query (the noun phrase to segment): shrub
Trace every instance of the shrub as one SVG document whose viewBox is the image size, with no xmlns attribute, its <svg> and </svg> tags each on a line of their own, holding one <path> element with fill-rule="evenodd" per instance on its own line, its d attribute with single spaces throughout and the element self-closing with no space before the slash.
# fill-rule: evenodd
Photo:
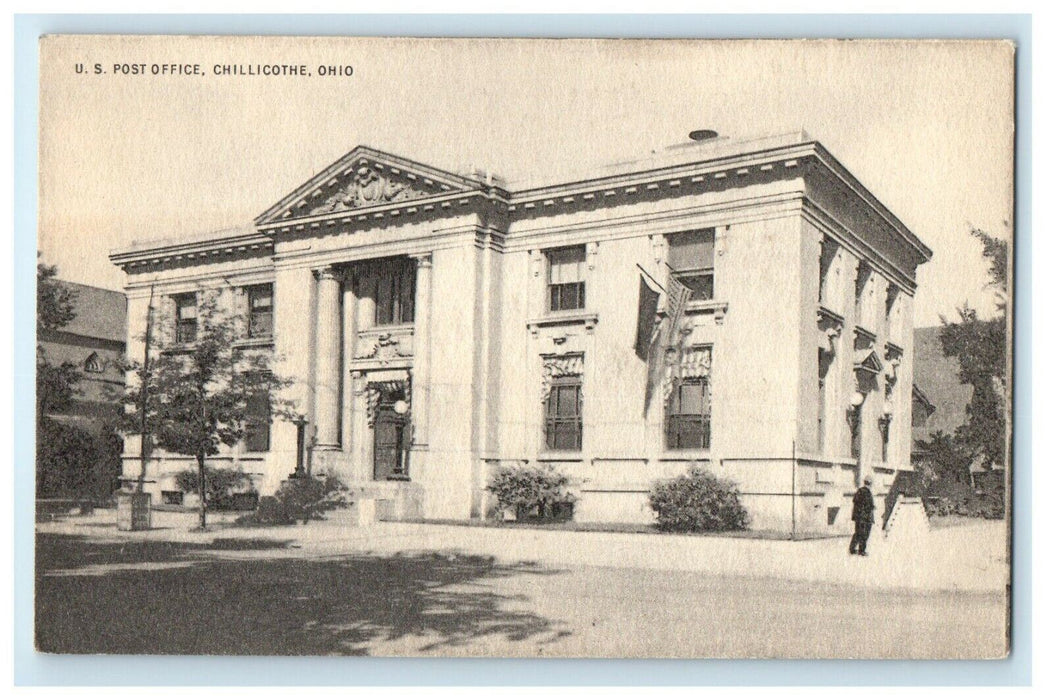
<svg viewBox="0 0 1053 700">
<path fill-rule="evenodd" d="M 88 498 L 95 502 L 106 502 L 120 486 L 122 440 L 109 425 L 92 431 L 57 422 L 45 417 L 37 425 L 36 480 L 36 494 L 38 498 Z"/>
<path fill-rule="evenodd" d="M 241 470 L 206 467 L 205 474 L 205 488 L 207 504 L 211 507 L 219 508 L 230 507 L 235 493 L 253 492 L 251 478 Z M 185 493 L 199 494 L 198 469 L 189 469 L 179 472 L 176 476 L 176 483 L 179 489 Z"/>
<path fill-rule="evenodd" d="M 657 514 L 658 528 L 663 531 L 689 532 L 743 530 L 747 528 L 749 520 L 747 511 L 740 503 L 738 490 L 733 481 L 718 478 L 702 468 L 694 467 L 689 473 L 672 480 L 658 482 L 653 486 L 649 495 L 650 506 Z"/>
<path fill-rule="evenodd" d="M 576 499 L 567 489 L 569 481 L 567 476 L 547 467 L 508 466 L 500 468 L 491 475 L 487 488 L 495 497 L 501 509 L 514 509 L 518 515 L 535 513 L 539 517 L 553 517 L 558 509 L 563 514 L 569 510 L 565 507 L 557 508 L 563 504 L 572 504 Z"/>
<path fill-rule="evenodd" d="M 285 525 L 301 521 L 305 524 L 312 518 L 319 519 L 324 512 L 349 505 L 348 490 L 336 477 L 330 475 L 322 479 L 307 477 L 289 479 L 281 485 L 275 495 L 260 498 L 256 513 L 238 519 L 238 524 Z"/>
</svg>

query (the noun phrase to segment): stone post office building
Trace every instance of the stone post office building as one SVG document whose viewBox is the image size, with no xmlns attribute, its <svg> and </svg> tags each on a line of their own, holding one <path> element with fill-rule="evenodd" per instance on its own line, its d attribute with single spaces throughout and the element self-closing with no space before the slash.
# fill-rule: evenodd
<svg viewBox="0 0 1053 700">
<path fill-rule="evenodd" d="M 307 452 L 313 473 L 336 473 L 358 493 L 377 498 L 386 517 L 473 518 L 486 516 L 488 474 L 499 465 L 549 465 L 570 476 L 577 496 L 574 518 L 581 521 L 650 522 L 647 493 L 654 480 L 680 475 L 696 463 L 737 482 L 755 528 L 801 533 L 849 530 L 850 496 L 865 475 L 874 475 L 877 496 L 885 493 L 897 470 L 911 470 L 912 309 L 916 269 L 932 252 L 822 146 L 802 132 L 744 141 L 692 141 L 646 159 L 595 170 L 574 180 L 511 186 L 489 173 L 456 174 L 360 145 L 263 212 L 251 226 L 190 241 L 149 244 L 111 254 L 127 275 L 129 355 L 140 353 L 151 285 L 171 306 L 178 332 L 194 328 L 196 294 L 217 287 L 250 314 L 243 344 L 276 353 L 278 373 L 295 381 L 288 392 L 306 418 Z M 641 269 L 660 282 L 672 274 L 693 291 L 678 328 L 684 343 L 676 385 L 665 382 L 644 411 L 648 366 L 634 351 Z M 297 464 L 298 427 L 276 419 L 268 430 L 212 461 L 254 474 L 260 493 L 273 492 Z M 152 460 L 150 478 L 158 496 L 173 489 L 172 474 L 191 465 L 190 458 L 161 454 Z M 138 441 L 126 444 L 127 474 L 138 471 Z"/>
</svg>

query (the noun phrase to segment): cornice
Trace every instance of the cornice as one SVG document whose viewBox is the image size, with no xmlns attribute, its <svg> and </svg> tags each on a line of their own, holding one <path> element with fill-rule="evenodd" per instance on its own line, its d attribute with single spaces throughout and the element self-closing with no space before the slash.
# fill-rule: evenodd
<svg viewBox="0 0 1053 700">
<path fill-rule="evenodd" d="M 813 154 L 812 143 L 807 143 L 750 153 L 745 153 L 682 164 L 671 165 L 601 177 L 556 184 L 511 193 L 510 211 L 550 207 L 558 203 L 567 204 L 616 196 L 621 194 L 630 195 L 661 189 L 675 190 L 681 188 L 703 190 L 708 182 L 738 178 L 762 172 L 767 173 L 778 167 L 787 171 L 798 167 L 801 159 Z"/>
<path fill-rule="evenodd" d="M 364 224 L 361 228 L 370 228 L 377 223 L 416 219 L 422 221 L 432 217 L 436 214 L 457 213 L 470 209 L 469 205 L 480 202 L 486 203 L 494 200 L 494 196 L 484 191 L 446 193 L 439 195 L 378 205 L 266 223 L 259 226 L 260 233 L 272 238 L 333 228 L 339 226 L 353 227 Z"/>
<path fill-rule="evenodd" d="M 917 284 L 911 275 L 901 270 L 862 238 L 843 225 L 834 217 L 810 199 L 805 199 L 802 211 L 804 219 L 832 238 L 858 258 L 876 267 L 885 277 L 911 296 L 916 292 Z"/>
<path fill-rule="evenodd" d="M 882 219 L 902 237 L 906 240 L 921 258 L 920 262 L 926 262 L 932 258 L 933 252 L 897 217 L 875 196 L 819 142 L 814 142 L 813 145 L 817 159 L 847 187 L 868 205 L 870 209 Z"/>
<path fill-rule="evenodd" d="M 147 268 L 174 262 L 181 262 L 193 260 L 211 261 L 217 257 L 256 253 L 260 255 L 270 255 L 273 251 L 273 240 L 255 231 L 250 234 L 244 234 L 180 243 L 168 243 L 128 250 L 111 252 L 109 256 L 110 261 L 130 273 L 139 272 L 138 268 Z"/>
</svg>

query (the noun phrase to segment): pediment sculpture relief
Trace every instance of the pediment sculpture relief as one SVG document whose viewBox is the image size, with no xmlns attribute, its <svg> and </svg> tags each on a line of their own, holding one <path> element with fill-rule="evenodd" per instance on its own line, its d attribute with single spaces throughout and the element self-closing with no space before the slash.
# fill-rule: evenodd
<svg viewBox="0 0 1053 700">
<path fill-rule="evenodd" d="M 395 180 L 381 174 L 371 166 L 361 163 L 355 169 L 349 181 L 334 192 L 320 205 L 311 210 L 311 214 L 321 214 L 384 204 L 428 196 L 428 192 L 411 187 L 409 183 Z"/>
</svg>

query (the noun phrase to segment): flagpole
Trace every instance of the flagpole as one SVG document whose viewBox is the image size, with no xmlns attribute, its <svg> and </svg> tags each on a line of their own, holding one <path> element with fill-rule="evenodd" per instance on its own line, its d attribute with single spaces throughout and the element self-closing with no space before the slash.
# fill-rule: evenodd
<svg viewBox="0 0 1053 700">
<path fill-rule="evenodd" d="M 661 291 L 667 295 L 669 295 L 668 291 L 662 284 L 658 282 L 656 278 L 645 270 L 642 266 L 637 263 L 636 267 L 654 283 Z"/>
</svg>

